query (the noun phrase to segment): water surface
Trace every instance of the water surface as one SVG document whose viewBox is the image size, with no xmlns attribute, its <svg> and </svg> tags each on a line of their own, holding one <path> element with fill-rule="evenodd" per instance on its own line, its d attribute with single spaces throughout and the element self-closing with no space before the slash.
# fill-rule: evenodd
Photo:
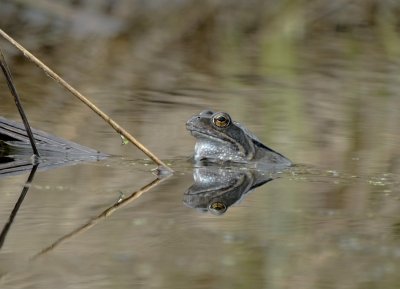
<svg viewBox="0 0 400 289">
<path fill-rule="evenodd" d="M 5 44 L 8 60 L 32 126 L 112 155 L 106 160 L 37 172 L 0 251 L 0 283 L 2 288 L 337 288 L 397 288 L 400 284 L 400 211 L 399 94 L 400 62 L 375 33 L 365 28 L 348 32 L 328 32 L 305 36 L 303 40 L 270 31 L 257 31 L 245 37 L 229 34 L 219 38 L 212 38 L 221 26 L 211 21 L 191 37 L 175 37 L 173 32 L 161 37 L 161 27 L 143 28 L 147 33 L 138 39 L 123 33 L 112 36 L 92 34 L 90 38 L 65 30 L 61 24 L 47 31 L 40 26 L 29 33 L 14 32 L 17 38 L 177 171 L 173 175 L 114 211 L 107 218 L 93 219 L 156 179 L 151 170 L 156 167 L 131 145 L 121 145 L 121 138 L 93 113 Z M 186 161 L 193 154 L 194 140 L 185 130 L 185 120 L 204 109 L 226 111 L 253 131 L 264 143 L 293 160 L 297 166 L 249 193 L 219 216 L 185 205 L 184 194 L 193 182 L 193 165 Z M 28 177 L 27 173 L 0 179 L 0 221 L 6 223 Z M 3 80 L 0 84 L 1 115 L 16 120 L 20 119 Z M 68 235 L 94 219 L 95 224 L 76 234 Z M 64 241 L 50 247 L 62 237 Z"/>
</svg>

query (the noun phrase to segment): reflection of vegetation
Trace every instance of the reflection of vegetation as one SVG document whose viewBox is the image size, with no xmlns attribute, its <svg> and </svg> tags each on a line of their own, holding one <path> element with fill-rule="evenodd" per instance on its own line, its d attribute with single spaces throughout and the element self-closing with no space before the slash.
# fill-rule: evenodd
<svg viewBox="0 0 400 289">
<path fill-rule="evenodd" d="M 155 187 L 161 182 L 167 178 L 161 179 L 158 178 L 147 184 L 138 190 L 133 192 L 128 197 L 124 198 L 121 197 L 116 203 L 106 209 L 97 216 L 93 218 L 83 225 L 77 228 L 71 232 L 63 236 L 47 247 L 35 255 L 33 259 L 39 258 L 38 257 L 51 251 L 63 243 L 93 227 L 102 220 L 112 215 L 116 211 L 121 208 L 138 199 L 141 195 Z"/>
<path fill-rule="evenodd" d="M 1 249 L 3 245 L 9 230 L 14 220 L 15 216 L 16 216 L 21 205 L 27 193 L 34 178 L 36 171 L 38 167 L 38 164 L 34 164 L 36 165 L 33 165 L 31 171 L 18 199 L 11 213 L 7 222 L 4 226 L 0 234 L 0 249 Z"/>
</svg>

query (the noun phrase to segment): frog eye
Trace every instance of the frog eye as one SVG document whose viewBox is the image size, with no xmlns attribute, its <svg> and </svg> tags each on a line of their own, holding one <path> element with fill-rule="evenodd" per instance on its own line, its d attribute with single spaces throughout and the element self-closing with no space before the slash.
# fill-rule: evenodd
<svg viewBox="0 0 400 289">
<path fill-rule="evenodd" d="M 229 126 L 231 122 L 230 116 L 226 113 L 220 112 L 221 113 L 216 113 L 212 118 L 212 120 L 215 126 L 219 128 L 225 128 Z"/>
</svg>

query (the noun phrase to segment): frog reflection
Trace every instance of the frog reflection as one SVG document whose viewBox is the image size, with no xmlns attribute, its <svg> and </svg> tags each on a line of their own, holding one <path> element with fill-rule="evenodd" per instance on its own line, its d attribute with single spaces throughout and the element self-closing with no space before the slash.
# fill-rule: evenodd
<svg viewBox="0 0 400 289">
<path fill-rule="evenodd" d="M 187 206 L 217 215 L 224 214 L 228 208 L 242 199 L 242 197 L 254 189 L 274 179 L 276 170 L 271 168 L 270 170 L 261 171 L 241 168 L 237 167 L 227 167 L 204 166 L 195 168 L 193 172 L 194 184 L 185 192 L 183 201 Z"/>
<path fill-rule="evenodd" d="M 203 161 L 218 163 L 227 162 L 247 164 L 266 165 L 276 165 L 291 166 L 291 161 L 279 153 L 262 144 L 258 138 L 246 128 L 242 125 L 232 120 L 229 114 L 222 112 L 204 111 L 199 114 L 194 116 L 187 121 L 186 127 L 196 139 L 194 159 L 196 162 Z"/>
</svg>

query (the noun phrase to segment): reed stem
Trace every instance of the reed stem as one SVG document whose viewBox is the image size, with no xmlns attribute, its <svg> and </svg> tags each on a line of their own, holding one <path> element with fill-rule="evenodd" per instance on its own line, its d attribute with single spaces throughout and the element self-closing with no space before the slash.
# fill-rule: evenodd
<svg viewBox="0 0 400 289">
<path fill-rule="evenodd" d="M 128 132 L 95 105 L 77 90 L 74 88 L 57 74 L 12 38 L 2 30 L 0 28 L 0 35 L 3 37 L 24 54 L 25 57 L 27 58 L 44 71 L 46 75 L 47 75 L 53 79 L 77 98 L 85 104 L 104 120 L 118 133 L 122 135 L 129 141 L 138 148 L 157 164 L 171 172 L 173 172 L 173 170 L 163 162 Z"/>
<path fill-rule="evenodd" d="M 33 152 L 36 157 L 40 157 L 39 151 L 38 150 L 36 146 L 35 140 L 30 126 L 28 120 L 26 116 L 21 102 L 15 86 L 13 82 L 11 72 L 5 60 L 5 58 L 0 47 L 0 66 L 5 76 L 7 83 L 8 86 L 12 95 L 13 95 L 17 108 L 21 117 L 31 145 Z"/>
</svg>

